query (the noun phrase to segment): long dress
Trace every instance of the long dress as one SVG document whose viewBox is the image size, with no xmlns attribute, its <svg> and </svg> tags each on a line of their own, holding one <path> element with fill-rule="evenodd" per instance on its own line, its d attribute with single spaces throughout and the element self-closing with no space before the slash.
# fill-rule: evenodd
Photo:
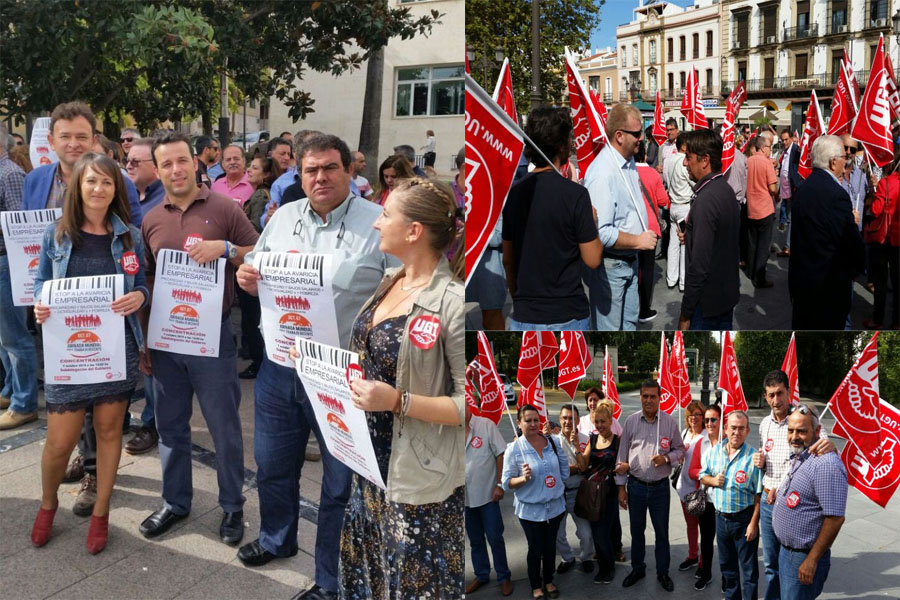
<svg viewBox="0 0 900 600">
<path fill-rule="evenodd" d="M 354 474 L 350 499 L 347 506 L 341 540 L 339 597 L 353 600 L 378 599 L 458 598 L 464 582 L 464 548 L 463 529 L 464 487 L 460 486 L 446 501 L 419 505 L 396 503 L 386 499 L 385 492 L 358 475 Z M 395 384 L 397 358 L 407 315 L 387 319 L 372 327 L 375 304 L 354 323 L 352 334 L 356 347 L 364 349 L 359 355 L 366 379 Z M 375 454 L 383 480 L 387 482 L 393 427 L 393 412 L 366 412 Z"/>
</svg>

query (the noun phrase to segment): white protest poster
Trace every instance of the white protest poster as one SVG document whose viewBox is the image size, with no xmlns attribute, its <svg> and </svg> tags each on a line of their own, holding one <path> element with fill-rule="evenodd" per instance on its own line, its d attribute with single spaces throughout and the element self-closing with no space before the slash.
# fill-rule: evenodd
<svg viewBox="0 0 900 600">
<path fill-rule="evenodd" d="M 148 328 L 148 348 L 186 355 L 218 357 L 219 350 L 225 270 L 225 258 L 200 264 L 191 259 L 186 252 L 169 249 L 163 249 L 158 252 L 150 317 Z"/>
<path fill-rule="evenodd" d="M 8 255 L 13 303 L 17 306 L 33 305 L 34 281 L 38 270 L 42 238 L 48 225 L 58 220 L 62 214 L 62 208 L 25 211 L 0 211 L 0 223 Z"/>
<path fill-rule="evenodd" d="M 318 425 L 330 453 L 349 468 L 379 487 L 385 488 L 377 463 L 364 411 L 355 407 L 352 402 L 349 382 L 362 375 L 358 354 L 297 337 L 296 347 L 301 356 L 296 362 L 296 368 L 315 414 Z"/>
<path fill-rule="evenodd" d="M 277 364 L 288 364 L 288 353 L 296 338 L 311 339 L 327 345 L 336 346 L 340 345 L 332 287 L 332 256 L 321 254 L 259 252 L 254 257 L 253 265 L 260 273 L 261 279 L 258 284 L 264 339 L 268 358 Z"/>
<path fill-rule="evenodd" d="M 48 137 L 51 120 L 49 116 L 35 119 L 30 141 L 30 160 L 35 168 L 46 165 L 58 162 L 58 158 L 55 152 L 50 146 Z"/>
<path fill-rule="evenodd" d="M 110 275 L 56 279 L 43 283 L 40 302 L 50 308 L 50 315 L 42 326 L 46 382 L 56 384 L 88 384 L 122 380 L 126 379 L 125 338 L 125 319 L 111 310 L 111 303 L 124 294 L 124 275 Z"/>
</svg>

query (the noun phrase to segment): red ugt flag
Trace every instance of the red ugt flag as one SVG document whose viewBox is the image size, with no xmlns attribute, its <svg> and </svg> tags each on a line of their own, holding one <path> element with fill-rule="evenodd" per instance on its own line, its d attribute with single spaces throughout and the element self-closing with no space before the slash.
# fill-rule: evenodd
<svg viewBox="0 0 900 600">
<path fill-rule="evenodd" d="M 518 409 L 525 404 L 529 404 L 535 407 L 538 411 L 541 425 L 545 423 L 547 419 L 547 412 L 544 392 L 541 379 L 537 377 L 529 388 L 522 388 L 518 403 Z"/>
<path fill-rule="evenodd" d="M 748 407 L 743 393 L 734 347 L 729 332 L 726 331 L 723 339 L 718 386 L 727 392 L 727 397 L 723 403 L 723 413 L 722 418 L 724 422 L 730 412 L 734 410 L 741 410 L 746 411 Z"/>
<path fill-rule="evenodd" d="M 614 406 L 614 412 L 613 417 L 618 419 L 621 413 L 621 406 L 609 358 L 608 347 L 605 347 L 604 362 L 604 368 L 602 385 L 605 398 L 610 400 Z"/>
<path fill-rule="evenodd" d="M 466 75 L 465 102 L 465 173 L 466 181 L 465 204 L 466 231 L 465 268 L 466 284 L 483 253 L 501 213 L 524 145 L 523 137 L 508 117 L 487 95 L 470 76 Z"/>
<path fill-rule="evenodd" d="M 842 61 L 841 60 L 839 77 L 835 90 L 832 105 L 832 111 L 828 127 L 828 135 L 841 135 L 845 133 L 849 133 L 853 120 L 856 116 L 857 112 L 858 87 L 849 57 L 845 49 Z"/>
<path fill-rule="evenodd" d="M 892 110 L 889 98 L 889 84 L 890 76 L 885 66 L 883 40 L 883 34 L 879 41 L 860 109 L 851 131 L 851 137 L 863 143 L 869 157 L 880 167 L 889 163 L 893 158 L 893 141 L 890 127 Z"/>
<path fill-rule="evenodd" d="M 808 177 L 812 171 L 811 151 L 813 144 L 818 137 L 824 134 L 825 129 L 815 91 L 814 89 L 811 94 L 810 104 L 807 113 L 806 121 L 800 144 L 800 152 L 798 168 L 799 175 L 804 179 Z"/>
<path fill-rule="evenodd" d="M 560 335 L 560 361 L 558 379 L 558 387 L 564 391 L 573 401 L 580 380 L 584 378 L 592 361 L 583 333 L 579 331 L 562 331 Z"/>
<path fill-rule="evenodd" d="M 602 130 L 605 132 L 606 122 L 608 116 L 608 112 L 607 108 L 593 88 L 589 88 L 589 94 L 592 102 L 599 117 Z"/>
<path fill-rule="evenodd" d="M 541 371 L 556 365 L 555 358 L 558 348 L 553 332 L 547 331 L 523 331 L 516 378 L 522 389 L 530 388 L 535 380 L 540 378 Z"/>
<path fill-rule="evenodd" d="M 880 399 L 881 442 L 880 449 L 881 460 L 877 467 L 873 467 L 863 453 L 852 441 L 847 443 L 840 455 L 847 470 L 848 482 L 874 502 L 885 508 L 900 483 L 900 410 Z"/>
<path fill-rule="evenodd" d="M 601 119 L 586 89 L 572 58 L 567 51 L 565 58 L 568 92 L 573 128 L 574 143 L 579 170 L 582 174 L 586 172 L 591 163 L 607 141 L 605 129 L 601 123 Z"/>
<path fill-rule="evenodd" d="M 703 106 L 699 83 L 695 70 L 691 69 L 688 74 L 682 102 L 680 109 L 687 120 L 691 125 L 693 129 L 707 129 L 708 125 Z"/>
<path fill-rule="evenodd" d="M 466 403 L 469 408 L 472 415 L 476 416 L 480 416 L 480 409 L 479 407 L 475 389 L 476 385 L 470 377 L 470 372 L 474 371 L 474 375 L 478 377 L 477 373 L 479 368 L 479 364 L 476 358 L 467 365 L 465 380 L 465 397 Z"/>
<path fill-rule="evenodd" d="M 722 172 L 726 173 L 734 161 L 735 147 L 735 134 L 734 125 L 741 106 L 746 99 L 746 90 L 743 81 L 740 81 L 729 97 L 721 131 L 723 143 L 722 160 Z"/>
<path fill-rule="evenodd" d="M 877 332 L 876 332 L 829 401 L 827 406 L 837 421 L 832 431 L 836 435 L 851 440 L 862 452 L 864 458 L 874 467 L 878 467 L 881 461 L 881 436 L 882 426 L 879 417 L 879 407 L 880 403 L 878 381 Z"/>
<path fill-rule="evenodd" d="M 660 356 L 658 368 L 658 382 L 660 385 L 660 409 L 668 414 L 672 414 L 676 409 L 678 405 L 678 400 L 672 384 L 670 370 L 670 360 L 668 356 L 668 351 L 665 339 L 665 333 L 661 331 L 661 341 Z"/>
<path fill-rule="evenodd" d="M 782 371 L 787 374 L 789 383 L 790 404 L 794 405 L 799 404 L 799 394 L 798 373 L 795 335 L 793 332 L 789 345 L 781 367 Z"/>
<path fill-rule="evenodd" d="M 670 357 L 669 376 L 678 404 L 681 408 L 686 408 L 691 401 L 692 397 L 690 391 L 690 380 L 686 362 L 683 337 L 681 331 L 674 331 L 672 349 Z"/>
<path fill-rule="evenodd" d="M 656 103 L 654 115 L 654 120 L 652 128 L 652 135 L 658 145 L 662 145 L 667 139 L 665 122 L 663 105 L 660 98 L 660 93 L 657 89 L 656 96 Z"/>
<path fill-rule="evenodd" d="M 509 59 L 505 58 L 501 68 L 500 74 L 492 97 L 499 107 L 515 122 L 517 122 L 517 117 L 514 94 L 511 78 Z"/>
<path fill-rule="evenodd" d="M 896 119 L 900 118 L 900 94 L 894 74 L 894 70 L 892 64 L 889 54 L 885 51 L 884 56 L 884 67 L 888 74 L 887 87 L 889 103 L 891 107 L 893 116 Z"/>
<path fill-rule="evenodd" d="M 490 346 L 486 336 L 483 331 L 479 331 L 477 335 L 479 352 L 478 358 L 480 381 L 479 380 L 481 404 L 480 416 L 491 419 L 497 425 L 505 407 L 505 398 L 503 390 L 503 384 L 499 377 Z"/>
</svg>

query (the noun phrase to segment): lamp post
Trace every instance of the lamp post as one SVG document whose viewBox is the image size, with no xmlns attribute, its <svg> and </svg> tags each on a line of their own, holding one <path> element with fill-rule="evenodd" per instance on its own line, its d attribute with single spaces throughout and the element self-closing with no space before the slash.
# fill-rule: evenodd
<svg viewBox="0 0 900 600">
<path fill-rule="evenodd" d="M 488 69 L 495 69 L 500 67 L 505 57 L 504 50 L 497 45 L 494 49 L 494 56 L 496 62 L 489 59 L 487 55 L 487 42 L 483 41 L 483 50 L 480 63 L 482 67 L 483 77 L 482 84 L 487 91 L 490 84 L 488 77 Z M 466 49 L 468 59 L 470 64 L 475 62 L 476 54 L 473 46 L 468 45 Z"/>
<path fill-rule="evenodd" d="M 531 101 L 531 108 L 535 108 L 541 105 L 540 76 L 540 0 L 532 0 L 532 19 L 531 28 L 532 38 L 531 42 L 532 60 Z"/>
</svg>

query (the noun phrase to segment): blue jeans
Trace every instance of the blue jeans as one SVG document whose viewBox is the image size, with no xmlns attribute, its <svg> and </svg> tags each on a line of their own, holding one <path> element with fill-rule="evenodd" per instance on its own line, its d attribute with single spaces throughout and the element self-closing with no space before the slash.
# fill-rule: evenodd
<svg viewBox="0 0 900 600">
<path fill-rule="evenodd" d="M 733 330 L 733 309 L 723 314 L 707 317 L 702 314 L 701 306 L 698 305 L 690 321 L 690 330 Z"/>
<path fill-rule="evenodd" d="M 11 400 L 10 408 L 18 413 L 30 413 L 37 410 L 37 358 L 34 341 L 26 326 L 26 308 L 14 306 L 13 301 L 8 256 L 4 255 L 0 257 L 0 304 L 3 308 L 0 312 L 0 359 L 6 372 L 6 377 L 2 387 L 2 394 Z"/>
<path fill-rule="evenodd" d="M 585 331 L 590 329 L 590 317 L 582 319 L 573 319 L 565 322 L 553 324 L 541 324 L 522 322 L 510 318 L 509 331 Z"/>
<path fill-rule="evenodd" d="M 760 536 L 763 547 L 763 557 L 766 580 L 765 600 L 779 600 L 780 596 L 779 568 L 779 552 L 781 545 L 775 535 L 772 523 L 772 515 L 774 507 L 766 502 L 766 494 L 764 493 L 761 499 L 760 512 Z"/>
<path fill-rule="evenodd" d="M 153 377 L 151 376 L 144 375 L 144 388 L 145 406 L 141 413 L 141 420 L 143 425 L 148 427 L 155 428 L 155 395 L 153 387 Z"/>
<path fill-rule="evenodd" d="M 753 508 L 751 507 L 726 518 L 722 513 L 716 513 L 716 529 L 721 573 L 725 580 L 725 600 L 753 600 L 757 599 L 758 579 L 758 552 L 759 536 L 748 542 L 745 537 L 746 530 L 752 518 Z"/>
<path fill-rule="evenodd" d="M 792 551 L 782 546 L 779 557 L 781 596 L 784 600 L 813 600 L 821 594 L 830 569 L 830 550 L 826 551 L 818 561 L 812 584 L 804 585 L 799 582 L 798 575 L 798 570 L 803 561 L 808 557 L 807 553 Z"/>
<path fill-rule="evenodd" d="M 584 280 L 588 285 L 591 310 L 591 329 L 600 330 L 636 330 L 639 314 L 638 269 L 637 253 L 635 252 L 633 260 L 628 261 L 604 256 L 602 263 L 597 269 L 584 269 Z"/>
<path fill-rule="evenodd" d="M 627 485 L 629 518 L 632 541 L 632 569 L 642 573 L 646 571 L 645 556 L 645 540 L 646 516 L 649 512 L 655 535 L 655 555 L 657 575 L 668 575 L 670 563 L 670 550 L 668 536 L 668 526 L 670 502 L 670 493 L 667 479 L 656 485 L 648 486 L 629 476 Z"/>
<path fill-rule="evenodd" d="M 318 439 L 323 463 L 323 472 L 318 514 L 315 550 L 315 582 L 324 589 L 334 592 L 338 590 L 337 576 L 341 534 L 346 506 L 350 496 L 352 471 L 330 454 L 318 428 L 314 413 L 301 382 L 294 369 L 277 365 L 264 356 L 256 381 L 254 397 L 254 455 L 258 468 L 257 478 L 261 517 L 259 543 L 266 550 L 278 556 L 287 556 L 295 552 L 298 546 L 297 534 L 300 504 L 299 483 L 309 436 L 312 430 Z"/>
<path fill-rule="evenodd" d="M 491 564 L 488 557 L 487 544 L 490 544 L 493 560 L 498 582 L 503 582 L 512 578 L 508 567 L 504 537 L 503 538 L 504 526 L 498 502 L 490 502 L 478 507 L 465 507 L 465 526 L 471 549 L 472 564 L 476 579 L 487 583 L 490 579 Z"/>
<path fill-rule="evenodd" d="M 218 501 L 225 512 L 241 511 L 245 499 L 242 493 L 244 469 L 243 444 L 239 410 L 241 396 L 236 367 L 236 349 L 232 335 L 230 319 L 226 318 L 221 323 L 219 357 L 201 357 L 151 350 L 156 410 L 156 423 L 159 436 L 159 450 L 162 467 L 163 496 L 165 507 L 177 514 L 186 514 L 190 511 L 193 492 L 191 453 L 191 427 L 192 401 L 195 393 L 213 440 L 216 453 L 217 477 L 219 492 Z"/>
</svg>

